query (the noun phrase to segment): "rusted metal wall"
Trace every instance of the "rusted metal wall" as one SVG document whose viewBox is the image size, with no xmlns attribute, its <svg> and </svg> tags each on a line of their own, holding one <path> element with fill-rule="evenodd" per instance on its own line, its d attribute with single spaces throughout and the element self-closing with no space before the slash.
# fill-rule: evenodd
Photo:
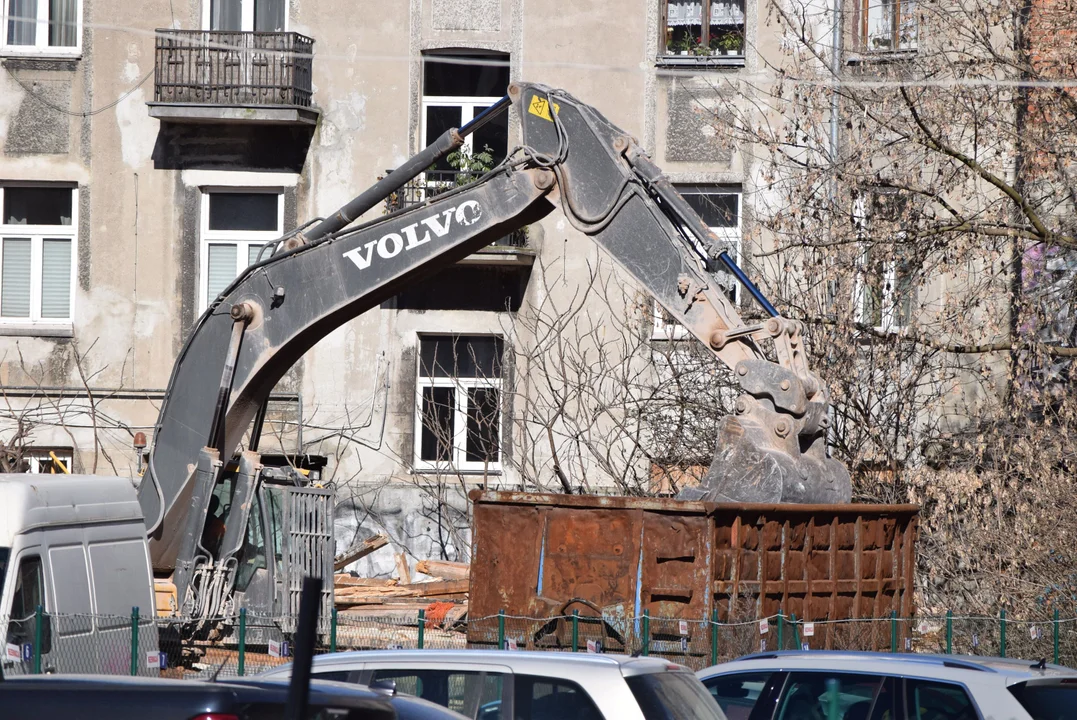
<svg viewBox="0 0 1077 720">
<path fill-rule="evenodd" d="M 647 610 L 652 618 L 707 619 L 715 609 L 721 623 L 732 623 L 783 614 L 811 621 L 912 616 L 918 507 L 910 505 L 792 505 L 718 504 L 657 499 L 473 491 L 474 517 L 469 616 L 474 619 L 505 613 L 511 617 L 544 618 L 570 615 L 577 609 L 582 617 L 602 618 L 613 627 L 625 630 Z"/>
</svg>

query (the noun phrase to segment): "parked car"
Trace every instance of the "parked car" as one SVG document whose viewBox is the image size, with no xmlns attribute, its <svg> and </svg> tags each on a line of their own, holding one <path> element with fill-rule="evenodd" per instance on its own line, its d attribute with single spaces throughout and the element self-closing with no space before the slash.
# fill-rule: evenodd
<svg viewBox="0 0 1077 720">
<path fill-rule="evenodd" d="M 1077 717 L 1077 671 L 1043 662 L 969 656 L 813 651 L 760 653 L 698 671 L 697 675 L 731 720 L 817 720 L 826 718 L 830 699 L 828 681 L 836 681 L 838 717 L 844 720 L 1057 720 Z"/>
<path fill-rule="evenodd" d="M 480 650 L 404 650 L 344 652 L 315 656 L 312 671 L 315 678 L 364 684 L 393 682 L 398 691 L 430 700 L 475 720 L 665 720 L 726 720 L 721 710 L 688 668 L 657 658 L 574 653 Z M 287 665 L 266 672 L 260 677 L 289 678 L 292 667 Z"/>
<path fill-rule="evenodd" d="M 33 718 L 37 720 L 146 720 L 278 720 L 282 718 L 288 690 L 287 682 L 264 679 L 232 679 L 222 682 L 91 675 L 38 675 L 0 679 L 0 715 L 6 718 Z M 306 718 L 313 720 L 464 720 L 460 715 L 429 702 L 343 683 L 312 681 Z"/>
</svg>

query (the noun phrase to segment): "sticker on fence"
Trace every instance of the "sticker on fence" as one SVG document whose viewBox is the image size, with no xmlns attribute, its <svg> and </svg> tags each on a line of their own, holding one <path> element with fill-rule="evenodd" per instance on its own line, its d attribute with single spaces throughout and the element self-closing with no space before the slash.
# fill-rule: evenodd
<svg viewBox="0 0 1077 720">
<path fill-rule="evenodd" d="M 905 639 L 905 649 L 907 652 L 911 652 L 912 648 L 912 642 L 911 638 L 907 637 Z"/>
<path fill-rule="evenodd" d="M 587 653 L 601 653 L 602 649 L 601 642 L 593 640 L 587 640 Z"/>
<path fill-rule="evenodd" d="M 5 649 L 5 659 L 8 660 L 17 662 L 22 659 L 22 651 L 19 645 L 7 643 Z"/>
<path fill-rule="evenodd" d="M 507 650 L 514 651 L 518 649 L 517 641 L 513 638 L 507 638 L 506 640 Z"/>
<path fill-rule="evenodd" d="M 761 639 L 760 644 L 760 652 L 765 652 L 767 648 L 766 647 L 766 643 L 765 639 Z"/>
<path fill-rule="evenodd" d="M 270 640 L 268 644 L 269 655 L 273 657 L 289 657 L 289 643 L 286 641 L 274 641 Z"/>
<path fill-rule="evenodd" d="M 166 665 L 165 660 L 165 653 L 157 651 L 147 651 L 146 656 L 146 667 L 150 669 L 165 669 Z"/>
<path fill-rule="evenodd" d="M 814 622 L 809 622 L 803 624 L 803 635 L 806 637 L 810 637 L 814 636 Z"/>
<path fill-rule="evenodd" d="M 688 622 L 685 620 L 679 620 L 679 632 L 681 636 L 687 636 L 689 631 L 688 628 Z"/>
<path fill-rule="evenodd" d="M 759 621 L 759 632 L 762 636 L 769 632 L 769 620 L 765 618 Z"/>
<path fill-rule="evenodd" d="M 977 634 L 973 634 L 972 637 L 972 643 L 973 647 L 978 647 L 979 645 L 979 639 Z"/>
<path fill-rule="evenodd" d="M 810 646 L 808 642 L 803 642 L 800 648 L 804 651 L 808 651 L 810 650 Z"/>
<path fill-rule="evenodd" d="M 1035 625 L 1032 625 L 1029 630 L 1030 634 L 1030 638 L 1033 640 L 1039 640 L 1042 636 L 1042 632 L 1041 628 Z"/>
<path fill-rule="evenodd" d="M 159 670 L 166 670 L 168 666 L 168 657 L 166 652 L 160 651 L 158 655 Z"/>
<path fill-rule="evenodd" d="M 22 659 L 27 662 L 33 659 L 33 647 L 31 643 L 25 643 L 22 647 Z"/>
<path fill-rule="evenodd" d="M 688 653 L 688 639 L 685 637 L 680 637 L 680 644 L 682 653 Z"/>
</svg>

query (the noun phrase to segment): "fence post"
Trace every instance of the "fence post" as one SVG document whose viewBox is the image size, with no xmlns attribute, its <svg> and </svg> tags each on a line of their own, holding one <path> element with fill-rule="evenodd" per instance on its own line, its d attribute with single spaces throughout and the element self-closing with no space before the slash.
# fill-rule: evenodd
<svg viewBox="0 0 1077 720">
<path fill-rule="evenodd" d="M 331 611 L 330 643 L 330 652 L 333 653 L 337 652 L 337 640 L 338 618 L 338 612 L 335 606 Z"/>
<path fill-rule="evenodd" d="M 642 624 L 642 645 L 641 654 L 644 656 L 648 656 L 650 651 L 650 621 L 649 610 L 644 609 Z"/>
<path fill-rule="evenodd" d="M 794 639 L 795 645 L 793 649 L 796 650 L 801 650 L 801 638 L 796 613 L 791 613 L 791 624 L 794 635 Z"/>
<path fill-rule="evenodd" d="M 503 609 L 499 609 L 498 616 L 498 647 L 502 650 L 506 649 L 505 640 L 505 617 Z"/>
<path fill-rule="evenodd" d="M 139 617 L 139 607 L 132 607 L 131 616 L 131 634 L 130 657 L 130 675 L 135 676 L 138 672 L 138 659 L 139 655 L 138 651 Z"/>
<path fill-rule="evenodd" d="M 417 646 L 419 650 L 424 649 L 424 639 L 426 619 L 425 609 L 420 609 L 418 612 L 418 633 Z"/>
<path fill-rule="evenodd" d="M 578 625 L 579 613 L 578 609 L 573 609 L 572 626 L 572 652 L 578 652 Z"/>
<path fill-rule="evenodd" d="M 35 611 L 35 636 L 33 650 L 33 674 L 41 674 L 42 656 L 43 621 L 44 611 L 42 605 L 37 605 Z"/>
<path fill-rule="evenodd" d="M 828 720 L 838 720 L 840 715 L 839 710 L 839 696 L 840 688 L 839 681 L 835 678 L 831 678 L 826 681 L 827 699 L 827 716 Z"/>
<path fill-rule="evenodd" d="M 1006 656 L 1006 611 L 1004 608 L 1000 610 L 1000 657 L 1005 658 Z"/>
<path fill-rule="evenodd" d="M 952 610 L 947 610 L 946 621 L 946 654 L 952 654 L 953 622 L 953 615 Z"/>
<path fill-rule="evenodd" d="M 1056 607 L 1053 614 L 1053 664 L 1059 664 L 1060 656 L 1059 609 Z"/>
<path fill-rule="evenodd" d="M 718 612 L 716 608 L 712 609 L 711 622 L 711 637 L 710 658 L 712 666 L 717 664 L 718 652 Z"/>
<path fill-rule="evenodd" d="M 896 611 L 892 610 L 890 611 L 891 625 L 891 653 L 898 653 L 898 627 Z"/>
<path fill-rule="evenodd" d="M 784 649 L 784 612 L 780 607 L 778 615 L 777 640 L 777 649 L 780 651 Z"/>
<path fill-rule="evenodd" d="M 241 608 L 239 616 L 238 660 L 237 667 L 237 674 L 241 677 L 245 675 L 246 627 L 247 612 L 246 608 Z"/>
</svg>

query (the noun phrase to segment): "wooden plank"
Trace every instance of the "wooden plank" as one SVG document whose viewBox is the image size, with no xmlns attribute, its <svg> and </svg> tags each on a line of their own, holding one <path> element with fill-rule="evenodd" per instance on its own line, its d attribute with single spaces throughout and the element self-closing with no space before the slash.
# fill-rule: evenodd
<svg viewBox="0 0 1077 720">
<path fill-rule="evenodd" d="M 399 584 L 397 580 L 393 579 L 368 578 L 354 577 L 349 575 L 334 575 L 334 586 L 338 588 L 355 586 L 366 587 L 391 587 Z"/>
<path fill-rule="evenodd" d="M 363 557 L 388 544 L 389 540 L 387 535 L 379 533 L 359 543 L 334 559 L 334 572 L 339 571 L 348 565 Z"/>
<path fill-rule="evenodd" d="M 456 580 L 440 580 L 422 583 L 414 583 L 406 585 L 402 585 L 401 587 L 415 592 L 417 595 L 425 597 L 435 597 L 443 595 L 463 593 L 468 592 L 469 586 L 469 580 L 465 579 L 458 579 Z"/>
<path fill-rule="evenodd" d="M 424 560 L 417 563 L 415 568 L 418 573 L 448 580 L 454 580 L 467 579 L 469 575 L 470 564 L 464 563 L 436 560 Z"/>
<path fill-rule="evenodd" d="M 404 553 L 400 553 L 396 555 L 396 567 L 400 583 L 406 585 L 411 583 L 411 576 L 406 554 Z"/>
</svg>

